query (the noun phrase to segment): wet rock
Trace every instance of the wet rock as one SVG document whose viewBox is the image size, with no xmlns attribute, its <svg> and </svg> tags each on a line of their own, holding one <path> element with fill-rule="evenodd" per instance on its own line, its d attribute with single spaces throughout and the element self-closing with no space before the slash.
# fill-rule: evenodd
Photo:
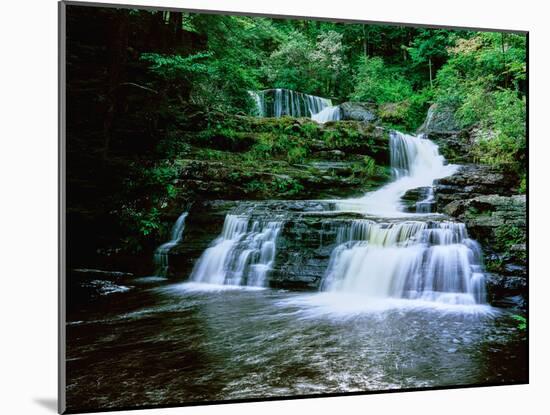
<svg viewBox="0 0 550 415">
<path fill-rule="evenodd" d="M 252 202 L 211 201 L 195 203 L 186 220 L 186 228 L 181 242 L 169 252 L 170 276 L 184 280 L 190 276 L 193 266 L 201 255 L 221 233 L 226 214 L 230 212 L 237 214 L 246 214 L 253 220 L 283 220 L 284 223 L 277 240 L 277 249 L 273 269 L 270 273 L 269 282 L 271 287 L 299 290 L 318 290 L 336 242 L 338 228 L 341 223 L 362 216 L 343 212 L 331 212 L 328 202 L 310 201 L 268 201 Z"/>
<path fill-rule="evenodd" d="M 418 188 L 409 190 L 403 195 L 401 199 L 405 206 L 406 211 L 411 212 L 416 212 L 417 208 L 417 203 L 424 200 L 428 197 L 431 187 L 420 187 Z"/>
<path fill-rule="evenodd" d="M 455 111 L 453 107 L 436 104 L 432 104 L 428 111 L 425 121 L 417 131 L 417 133 L 423 133 L 428 135 L 435 134 L 457 134 L 461 129 L 455 118 Z"/>
<path fill-rule="evenodd" d="M 489 272 L 487 280 L 488 299 L 490 303 L 497 306 L 516 307 L 523 307 L 525 303 L 527 276 L 527 252 L 525 243 L 527 218 L 526 196 L 516 194 L 519 182 L 517 176 L 488 166 L 468 165 L 461 168 L 455 175 L 438 180 L 435 187 L 437 207 L 439 211 L 465 223 L 470 237 L 478 241 L 483 247 L 486 268 Z"/>
<path fill-rule="evenodd" d="M 526 306 L 527 280 L 525 277 L 511 276 L 507 276 L 491 273 L 487 273 L 485 277 L 486 279 L 487 298 L 488 302 L 494 306 L 503 307 L 510 307 L 524 309 Z"/>
<path fill-rule="evenodd" d="M 341 114 L 343 120 L 349 120 L 360 121 L 364 123 L 372 123 L 377 120 L 376 109 L 377 109 L 376 104 L 372 103 L 350 102 L 345 102 L 340 104 Z"/>
<path fill-rule="evenodd" d="M 480 165 L 466 165 L 460 167 L 458 171 L 454 175 L 440 179 L 435 182 L 435 188 L 437 207 L 439 209 L 445 209 L 445 206 L 454 201 L 459 201 L 449 208 L 453 213 L 447 213 L 453 216 L 457 216 L 453 211 L 461 212 L 460 202 L 464 202 L 467 199 L 484 195 L 493 195 L 510 196 L 516 194 L 519 186 L 519 179 L 515 174 L 504 172 L 492 166 Z"/>
<path fill-rule="evenodd" d="M 326 151 L 320 151 L 315 153 L 315 156 L 323 159 L 330 160 L 340 160 L 344 159 L 346 155 L 343 151 L 339 150 L 328 150 Z"/>
<path fill-rule="evenodd" d="M 128 277 L 132 277 L 133 275 L 132 273 L 117 271 L 105 270 L 82 268 L 72 269 L 72 272 L 84 278 L 102 278 L 115 279 Z"/>
</svg>

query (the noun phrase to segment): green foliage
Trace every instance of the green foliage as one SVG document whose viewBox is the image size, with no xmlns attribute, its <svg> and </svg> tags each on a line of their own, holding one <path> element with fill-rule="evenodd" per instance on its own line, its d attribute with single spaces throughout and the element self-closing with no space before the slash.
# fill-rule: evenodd
<svg viewBox="0 0 550 415">
<path fill-rule="evenodd" d="M 511 317 L 518 322 L 517 328 L 522 331 L 526 330 L 527 328 L 527 319 L 523 316 L 516 314 L 515 314 L 511 316 Z"/>
<path fill-rule="evenodd" d="M 268 197 L 276 195 L 277 196 L 295 196 L 300 194 L 305 188 L 296 179 L 285 176 L 275 176 L 272 181 L 266 182 L 255 179 L 248 182 L 245 186 L 246 190 L 251 193 L 258 193 Z"/>
<path fill-rule="evenodd" d="M 176 79 L 186 79 L 187 77 L 199 74 L 208 74 L 211 72 L 211 68 L 208 64 L 207 58 L 210 58 L 213 54 L 201 52 L 188 56 L 184 57 L 177 55 L 163 55 L 156 53 L 143 53 L 140 59 L 151 64 L 150 69 L 153 73 L 163 78 L 175 80 Z"/>
<path fill-rule="evenodd" d="M 308 154 L 308 150 L 305 147 L 301 146 L 297 146 L 290 148 L 288 152 L 287 157 L 288 162 L 292 164 L 305 162 L 304 161 Z"/>
<path fill-rule="evenodd" d="M 299 194 L 304 188 L 297 180 L 289 177 L 276 177 L 272 183 L 272 187 L 279 193 L 285 194 L 289 196 L 293 196 Z"/>
<path fill-rule="evenodd" d="M 381 57 L 364 57 L 355 76 L 355 89 L 353 93 L 352 98 L 357 101 L 362 101 L 375 102 L 379 104 L 403 101 L 409 97 L 412 93 L 412 87 L 405 77 L 393 68 L 386 66 Z"/>
<path fill-rule="evenodd" d="M 353 166 L 353 175 L 359 177 L 363 178 L 367 178 L 383 174 L 382 168 L 376 164 L 375 160 L 368 156 L 364 156 L 362 161 Z"/>
<path fill-rule="evenodd" d="M 152 208 L 150 211 L 141 216 L 139 220 L 139 224 L 138 228 L 140 233 L 144 236 L 150 235 L 153 231 L 157 231 L 160 226 L 159 217 L 159 213 L 156 208 Z"/>
<path fill-rule="evenodd" d="M 322 138 L 331 148 L 337 148 L 361 145 L 359 141 L 360 134 L 355 125 L 351 127 L 343 123 L 339 123 L 331 128 L 324 130 Z"/>
<path fill-rule="evenodd" d="M 124 248 L 133 252 L 141 252 L 146 241 L 158 239 L 161 228 L 161 210 L 167 207 L 168 203 L 178 195 L 178 191 L 175 185 L 181 166 L 176 162 L 160 161 L 153 164 L 135 163 L 130 165 L 124 187 L 125 192 L 117 197 L 125 201 L 122 205 L 116 208 L 112 213 L 117 215 L 117 219 L 125 229 L 132 233 L 137 230 L 139 236 L 135 238 L 126 239 L 127 246 Z"/>
<path fill-rule="evenodd" d="M 292 30 L 282 38 L 278 49 L 272 52 L 263 69 L 271 86 L 297 90 L 303 92 L 328 96 L 333 96 L 337 89 L 339 82 L 346 72 L 348 68 L 345 62 L 345 48 L 342 42 L 343 35 L 331 30 L 320 33 L 315 40 L 309 39 L 307 35 L 297 30 Z"/>
<path fill-rule="evenodd" d="M 452 31 L 439 29 L 432 30 L 430 29 L 421 29 L 418 35 L 414 39 L 411 45 L 407 49 L 414 63 L 418 64 L 425 63 L 430 59 L 434 60 L 438 59 L 443 60 L 448 56 L 447 48 L 452 42 Z"/>
<path fill-rule="evenodd" d="M 502 166 L 524 175 L 526 142 L 526 105 L 524 93 L 526 65 L 525 57 L 525 36 L 512 34 L 492 33 L 479 33 L 469 37 L 457 39 L 454 47 L 449 48 L 450 59 L 437 75 L 436 102 L 456 108 L 456 119 L 464 128 L 475 127 L 478 131 L 473 151 L 480 162 Z"/>
<path fill-rule="evenodd" d="M 500 90 L 489 95 L 487 99 L 494 103 L 487 111 L 487 116 L 479 122 L 483 132 L 477 140 L 476 151 L 481 162 L 496 165 L 506 166 L 518 172 L 522 172 L 525 168 L 526 146 L 526 108 L 525 99 L 518 97 L 514 91 L 506 90 Z"/>
<path fill-rule="evenodd" d="M 312 123 L 304 123 L 301 127 L 301 132 L 305 138 L 309 140 L 317 138 L 320 129 L 318 124 L 314 122 L 310 122 Z"/>
<path fill-rule="evenodd" d="M 520 186 L 518 190 L 519 193 L 521 194 L 525 194 L 527 191 L 527 178 L 525 173 L 521 175 L 520 182 Z"/>
</svg>

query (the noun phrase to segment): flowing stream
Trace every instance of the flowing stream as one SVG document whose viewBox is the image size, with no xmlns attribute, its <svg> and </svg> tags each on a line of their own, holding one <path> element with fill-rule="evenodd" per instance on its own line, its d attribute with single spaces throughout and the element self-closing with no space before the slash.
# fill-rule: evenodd
<svg viewBox="0 0 550 415">
<path fill-rule="evenodd" d="M 390 183 L 376 191 L 368 193 L 362 197 L 336 201 L 339 210 L 350 211 L 383 217 L 404 217 L 412 215 L 404 211 L 401 199 L 408 190 L 425 187 L 432 187 L 434 180 L 454 174 L 457 170 L 458 166 L 445 163 L 444 157 L 439 154 L 438 147 L 432 142 L 422 136 L 413 136 L 394 131 L 390 132 L 390 159 L 394 180 Z"/>
</svg>

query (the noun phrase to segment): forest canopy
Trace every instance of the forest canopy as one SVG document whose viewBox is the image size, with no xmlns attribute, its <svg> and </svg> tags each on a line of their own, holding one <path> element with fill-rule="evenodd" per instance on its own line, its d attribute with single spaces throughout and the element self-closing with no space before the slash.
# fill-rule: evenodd
<svg viewBox="0 0 550 415">
<path fill-rule="evenodd" d="M 181 29 L 205 39 L 203 43 L 193 48 L 175 43 L 174 48 L 162 54 L 142 53 L 141 58 L 150 64 L 150 71 L 156 75 L 155 86 L 163 90 L 180 89 L 183 81 L 188 89 L 187 100 L 207 108 L 230 113 L 250 112 L 252 103 L 247 91 L 270 88 L 285 88 L 329 98 L 336 102 L 355 101 L 401 104 L 400 127 L 411 132 L 417 129 L 424 120 L 429 105 L 433 103 L 449 106 L 455 111 L 462 127 L 480 127 L 480 161 L 491 163 L 513 163 L 525 149 L 526 36 L 522 34 L 415 28 L 411 27 L 334 23 L 309 20 L 293 20 L 181 13 Z M 169 12 L 165 12 L 163 18 L 166 25 L 171 23 Z"/>
</svg>

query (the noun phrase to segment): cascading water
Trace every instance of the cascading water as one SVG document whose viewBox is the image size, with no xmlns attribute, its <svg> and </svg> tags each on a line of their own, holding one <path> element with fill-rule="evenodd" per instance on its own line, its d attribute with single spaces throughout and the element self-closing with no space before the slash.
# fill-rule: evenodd
<svg viewBox="0 0 550 415">
<path fill-rule="evenodd" d="M 200 257 L 193 270 L 190 279 L 195 282 L 222 285 L 243 285 L 259 287 L 265 286 L 268 273 L 272 268 L 276 251 L 276 240 L 282 226 L 282 221 L 271 221 L 263 223 L 244 215 L 227 214 L 225 220 L 222 233 Z"/>
<path fill-rule="evenodd" d="M 315 121 L 323 124 L 330 121 L 337 121 L 341 119 L 341 111 L 339 106 L 331 106 L 325 108 L 318 113 L 312 114 L 311 118 Z"/>
<path fill-rule="evenodd" d="M 482 267 L 482 254 L 479 245 L 468 237 L 465 224 L 445 221 L 438 222 L 420 220 L 430 211 L 434 201 L 433 180 L 453 174 L 458 166 L 446 165 L 435 144 L 421 136 L 411 136 L 394 131 L 390 133 L 390 157 L 394 181 L 383 187 L 360 198 L 337 202 L 337 209 L 358 212 L 381 218 L 374 220 L 356 220 L 338 230 L 337 246 L 332 253 L 328 268 L 321 286 L 323 291 L 359 294 L 365 298 L 383 299 L 396 298 L 417 300 L 456 305 L 485 304 L 485 285 Z M 429 188 L 424 199 L 416 203 L 416 214 L 405 213 L 401 201 L 402 196 L 409 190 L 422 187 Z M 383 218 L 398 218 L 403 216 L 415 216 L 415 220 L 397 221 Z"/>
<path fill-rule="evenodd" d="M 430 213 L 432 210 L 432 208 L 435 203 L 435 198 L 434 191 L 432 186 L 428 186 L 426 193 L 425 198 L 420 201 L 416 202 L 416 212 L 419 213 Z"/>
<path fill-rule="evenodd" d="M 256 92 L 251 90 L 249 93 L 256 103 L 256 111 L 258 116 L 263 117 L 273 117 L 278 118 L 285 115 L 295 117 L 310 117 L 321 112 L 326 108 L 332 105 L 331 100 L 286 89 L 277 88 L 279 89 L 270 89 Z"/>
<path fill-rule="evenodd" d="M 368 220 L 357 220 L 340 228 L 338 234 L 338 245 L 332 253 L 328 269 L 322 284 L 322 290 L 327 291 L 361 294 L 368 298 L 403 298 L 463 305 L 481 304 L 485 302 L 484 278 L 481 268 L 481 251 L 479 245 L 468 237 L 464 224 L 451 222 L 431 222 L 409 221 L 397 223 L 378 223 Z"/>
<path fill-rule="evenodd" d="M 171 239 L 167 242 L 159 246 L 156 250 L 154 256 L 154 262 L 157 268 L 157 274 L 163 276 L 167 274 L 169 264 L 168 261 L 168 254 L 171 249 L 181 242 L 183 235 L 185 227 L 185 220 L 188 215 L 188 212 L 183 212 L 178 218 L 174 224 L 171 231 Z"/>
<path fill-rule="evenodd" d="M 409 190 L 421 187 L 432 187 L 434 180 L 454 174 L 457 169 L 457 165 L 446 165 L 443 157 L 439 153 L 437 145 L 422 136 L 413 136 L 394 131 L 390 134 L 390 163 L 395 180 L 378 190 L 359 198 L 342 200 L 337 201 L 336 206 L 338 210 L 358 212 L 384 217 L 398 217 L 412 215 L 405 212 L 401 199 L 404 194 Z"/>
</svg>

